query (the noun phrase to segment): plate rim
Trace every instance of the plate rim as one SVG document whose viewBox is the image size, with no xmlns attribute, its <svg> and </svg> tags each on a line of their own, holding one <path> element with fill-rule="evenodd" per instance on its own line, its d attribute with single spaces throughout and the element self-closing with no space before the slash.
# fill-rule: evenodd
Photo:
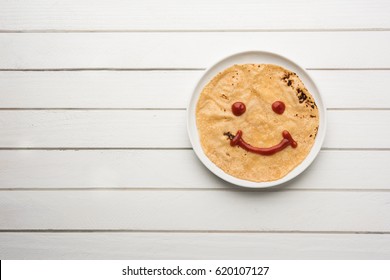
<svg viewBox="0 0 390 280">
<path fill-rule="evenodd" d="M 325 138 L 327 123 L 327 112 L 325 103 L 318 85 L 311 75 L 298 63 L 278 53 L 260 50 L 246 50 L 226 55 L 219 59 L 204 70 L 202 74 L 197 80 L 193 88 L 186 108 L 187 126 L 187 133 L 192 147 L 198 158 L 206 168 L 218 177 L 230 183 L 241 187 L 252 188 L 268 188 L 284 184 L 300 175 L 309 167 L 319 154 Z M 200 142 L 199 135 L 196 123 L 196 107 L 201 91 L 197 93 L 198 87 L 213 68 L 226 61 L 231 60 L 237 57 L 245 55 L 254 55 L 273 56 L 279 58 L 294 66 L 306 76 L 310 81 L 314 90 L 309 91 L 313 96 L 318 107 L 320 115 L 320 122 L 318 128 L 317 136 L 313 145 L 309 153 L 302 162 L 283 177 L 273 181 L 261 182 L 256 182 L 237 178 L 225 172 L 211 161 L 204 152 Z M 190 108 L 195 107 L 194 113 Z M 213 77 L 219 73 L 218 71 Z M 236 64 L 233 61 L 232 65 Z M 210 81 L 209 79 L 206 84 Z"/>
</svg>

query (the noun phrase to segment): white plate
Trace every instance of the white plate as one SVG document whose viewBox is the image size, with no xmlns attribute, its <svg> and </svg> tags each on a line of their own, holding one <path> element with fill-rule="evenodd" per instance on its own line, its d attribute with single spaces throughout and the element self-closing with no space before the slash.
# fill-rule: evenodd
<svg viewBox="0 0 390 280">
<path fill-rule="evenodd" d="M 196 154 L 204 165 L 217 176 L 229 182 L 240 186 L 254 188 L 266 188 L 284 183 L 292 179 L 304 171 L 314 160 L 321 148 L 324 139 L 326 128 L 326 110 L 318 88 L 311 77 L 304 69 L 294 62 L 280 55 L 273 53 L 261 51 L 248 51 L 235 54 L 227 57 L 219 61 L 208 68 L 197 83 L 193 91 L 187 111 L 187 127 L 190 140 Z M 319 127 L 315 142 L 310 152 L 303 162 L 282 178 L 274 181 L 266 182 L 254 182 L 241 179 L 232 176 L 226 173 L 213 163 L 205 154 L 200 143 L 196 122 L 196 107 L 200 94 L 207 83 L 220 72 L 229 67 L 235 64 L 253 64 L 276 64 L 294 72 L 298 75 L 314 98 L 318 108 L 320 116 Z"/>
</svg>

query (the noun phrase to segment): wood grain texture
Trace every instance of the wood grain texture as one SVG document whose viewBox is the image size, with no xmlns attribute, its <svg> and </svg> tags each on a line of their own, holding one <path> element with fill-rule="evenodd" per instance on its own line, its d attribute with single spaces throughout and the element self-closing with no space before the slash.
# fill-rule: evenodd
<svg viewBox="0 0 390 280">
<path fill-rule="evenodd" d="M 0 154 L 0 189 L 6 189 L 15 188 L 19 189 L 28 188 L 58 189 L 71 188 L 146 188 L 150 189 L 161 188 L 167 188 L 171 189 L 180 188 L 190 189 L 195 188 L 206 189 L 236 189 L 238 188 L 218 178 L 206 169 L 197 158 L 192 150 L 116 150 L 48 151 L 30 150 L 10 151 L 2 150 Z M 390 173 L 382 166 L 390 166 L 390 151 L 321 151 L 315 162 L 300 177 L 280 187 L 287 190 L 300 189 L 359 189 L 374 190 L 378 189 L 389 190 Z M 170 164 L 160 164 L 165 162 Z"/>
<path fill-rule="evenodd" d="M 7 259 L 157 259 L 388 259 L 390 255 L 389 249 L 390 243 L 390 235 L 357 234 L 278 234 L 256 233 L 247 234 L 243 233 L 214 233 L 210 234 L 194 233 L 144 233 L 0 233 L 0 259 Z"/>
<path fill-rule="evenodd" d="M 0 147 L 5 148 L 31 147 L 46 148 L 171 148 L 191 148 L 186 129 L 186 111 L 138 110 L 121 111 L 49 110 L 34 110 L 30 111 L 4 110 L 0 112 L 0 129 L 3 134 L 0 140 Z M 329 148 L 390 148 L 390 133 L 385 128 L 390 126 L 390 111 L 327 111 L 328 127 L 324 147 Z"/>
<path fill-rule="evenodd" d="M 0 33 L 0 69 L 37 69 L 124 68 L 140 69 L 151 68 L 204 68 L 209 66 L 217 60 L 233 53 L 249 50 L 262 50 L 275 52 L 287 56 L 307 68 L 390 68 L 390 56 L 384 55 L 389 49 L 390 32 L 385 32 L 241 32 L 214 32 L 204 33 L 200 32 L 156 33 L 151 32 L 141 33 Z"/>
<path fill-rule="evenodd" d="M 14 72 L 0 71 L 0 108 L 186 108 L 194 86 L 197 81 L 202 74 L 203 70 L 193 71 L 188 71 L 56 71 L 52 72 L 48 71 L 37 72 L 25 71 L 18 71 Z M 328 107 L 333 108 L 390 108 L 389 92 L 387 84 L 390 79 L 390 70 L 375 71 L 357 70 L 337 71 L 309 70 L 319 87 Z"/>
<path fill-rule="evenodd" d="M 0 222 L 0 230 L 11 229 L 64 229 L 77 230 L 115 229 L 138 230 L 203 230 L 207 231 L 220 230 L 255 231 L 328 231 L 367 232 L 390 232 L 390 192 L 309 191 L 277 191 L 267 192 L 224 190 L 193 191 L 183 190 L 174 190 L 82 191 L 49 191 L 2 191 L 0 198 L 0 211 L 2 215 Z"/>
<path fill-rule="evenodd" d="M 241 1 L 223 0 L 212 1 L 202 0 L 196 0 L 183 2 L 175 0 L 157 1 L 159 0 L 129 1 L 122 0 L 104 1 L 85 0 L 81 1 L 56 1 L 55 5 L 51 0 L 34 0 L 23 4 L 18 1 L 2 1 L 0 7 L 0 29 L 7 30 L 125 30 L 208 30 L 293 29 L 311 29 L 374 28 L 390 28 L 388 13 L 390 7 L 388 1 L 383 0 L 367 1 L 348 1 L 324 0 L 313 2 L 306 0 L 279 0 L 270 2 L 266 1 L 245 0 Z"/>
</svg>

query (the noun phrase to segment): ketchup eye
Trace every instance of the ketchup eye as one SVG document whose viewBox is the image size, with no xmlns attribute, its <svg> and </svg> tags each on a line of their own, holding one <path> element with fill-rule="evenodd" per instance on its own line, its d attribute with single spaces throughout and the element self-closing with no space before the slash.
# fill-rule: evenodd
<svg viewBox="0 0 390 280">
<path fill-rule="evenodd" d="M 232 106 L 232 111 L 235 116 L 240 116 L 245 113 L 246 109 L 246 107 L 244 103 L 240 102 L 235 102 Z"/>
<path fill-rule="evenodd" d="M 275 101 L 272 105 L 272 109 L 275 113 L 279 114 L 283 114 L 283 113 L 285 110 L 285 104 L 283 102 L 279 101 Z"/>
</svg>

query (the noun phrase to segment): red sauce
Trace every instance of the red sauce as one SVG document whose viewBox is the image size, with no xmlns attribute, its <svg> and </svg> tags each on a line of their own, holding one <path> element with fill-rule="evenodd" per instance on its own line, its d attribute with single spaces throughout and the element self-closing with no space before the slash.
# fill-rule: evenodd
<svg viewBox="0 0 390 280">
<path fill-rule="evenodd" d="M 232 139 L 230 141 L 230 146 L 234 146 L 238 145 L 239 146 L 247 151 L 267 156 L 272 155 L 282 150 L 288 146 L 291 145 L 292 149 L 297 147 L 297 142 L 294 140 L 289 132 L 285 130 L 282 134 L 283 138 L 280 143 L 274 146 L 267 148 L 262 148 L 254 147 L 251 145 L 245 142 L 242 138 L 242 131 L 238 129 L 236 136 Z"/>
<path fill-rule="evenodd" d="M 235 116 L 240 116 L 245 113 L 246 109 L 246 107 L 244 103 L 240 102 L 235 102 L 232 106 L 232 111 Z"/>
<path fill-rule="evenodd" d="M 283 114 L 283 113 L 285 110 L 285 104 L 283 102 L 279 101 L 275 101 L 272 105 L 272 109 L 275 113 L 279 114 Z"/>
</svg>

